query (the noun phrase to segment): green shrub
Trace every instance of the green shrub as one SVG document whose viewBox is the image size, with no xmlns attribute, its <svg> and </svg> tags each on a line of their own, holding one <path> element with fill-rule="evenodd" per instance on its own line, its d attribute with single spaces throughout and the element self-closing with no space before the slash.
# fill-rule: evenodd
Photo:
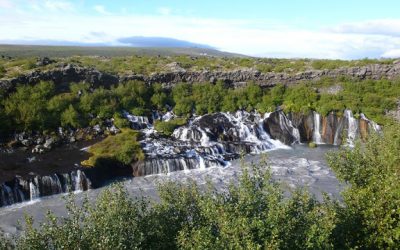
<svg viewBox="0 0 400 250">
<path fill-rule="evenodd" d="M 185 125 L 187 122 L 188 121 L 184 118 L 176 118 L 169 121 L 156 121 L 154 125 L 155 129 L 159 132 L 167 136 L 171 136 L 174 131 L 177 127 Z"/>
<path fill-rule="evenodd" d="M 310 142 L 308 145 L 309 148 L 316 148 L 317 146 L 317 144 L 313 142 Z"/>
<path fill-rule="evenodd" d="M 52 118 L 47 111 L 47 103 L 49 99 L 53 96 L 54 92 L 54 84 L 47 82 L 41 82 L 35 86 L 23 85 L 18 85 L 16 92 L 12 93 L 4 102 L 5 111 L 14 121 L 19 129 L 24 130 L 45 129 L 48 121 Z"/>
<path fill-rule="evenodd" d="M 130 122 L 126 119 L 119 113 L 115 113 L 113 117 L 114 121 L 114 125 L 121 129 L 122 128 L 129 128 L 130 126 Z"/>
<path fill-rule="evenodd" d="M 64 127 L 69 126 L 73 128 L 77 128 L 81 127 L 80 118 L 79 119 L 79 114 L 71 104 L 70 104 L 68 108 L 61 114 L 61 125 Z"/>
<path fill-rule="evenodd" d="M 337 177 L 341 180 L 349 184 L 342 195 L 345 206 L 338 207 L 338 214 L 340 217 L 340 222 L 336 227 L 336 232 L 337 242 L 340 243 L 339 248 L 354 249 L 396 249 L 400 244 L 400 171 L 400 125 L 396 125 L 385 128 L 383 135 L 374 134 L 368 137 L 367 142 L 363 145 L 359 144 L 353 149 L 342 148 L 339 152 L 329 154 L 328 160 L 329 164 L 336 173 Z"/>
</svg>

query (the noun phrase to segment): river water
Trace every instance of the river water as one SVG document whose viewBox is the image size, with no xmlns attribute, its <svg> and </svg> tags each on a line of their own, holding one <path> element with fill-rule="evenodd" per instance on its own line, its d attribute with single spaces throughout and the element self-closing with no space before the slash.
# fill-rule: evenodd
<svg viewBox="0 0 400 250">
<path fill-rule="evenodd" d="M 322 193 L 326 193 L 330 196 L 336 199 L 340 199 L 340 192 L 343 188 L 336 178 L 334 174 L 328 166 L 325 159 L 325 155 L 328 151 L 337 149 L 337 147 L 325 145 L 312 149 L 303 144 L 297 144 L 289 148 L 272 150 L 265 154 L 258 154 L 248 155 L 244 157 L 244 162 L 249 163 L 253 162 L 256 163 L 261 161 L 262 159 L 267 158 L 268 166 L 272 173 L 272 178 L 280 183 L 285 190 L 297 187 L 305 187 L 320 200 L 322 199 Z M 242 170 L 240 160 L 234 160 L 224 167 L 214 167 L 203 169 L 196 169 L 139 177 L 125 179 L 121 181 L 132 197 L 137 196 L 144 195 L 157 199 L 157 188 L 158 184 L 166 181 L 183 182 L 190 180 L 196 180 L 200 185 L 210 181 L 218 188 L 223 188 L 232 181 L 236 181 L 241 174 Z M 39 222 L 43 220 L 48 209 L 60 217 L 66 215 L 64 198 L 67 194 L 59 194 L 31 201 L 0 208 L 0 228 L 7 233 L 19 233 L 22 229 L 18 222 L 23 220 L 25 214 L 31 215 L 35 220 Z M 87 196 L 93 201 L 105 187 L 97 189 L 81 192 L 75 194 L 78 201 Z"/>
</svg>

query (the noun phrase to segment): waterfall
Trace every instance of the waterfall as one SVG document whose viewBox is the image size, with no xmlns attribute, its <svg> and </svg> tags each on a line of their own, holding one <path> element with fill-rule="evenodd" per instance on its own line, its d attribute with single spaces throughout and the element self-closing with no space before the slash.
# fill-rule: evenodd
<svg viewBox="0 0 400 250">
<path fill-rule="evenodd" d="M 84 191 L 88 189 L 90 189 L 90 185 L 91 185 L 89 178 L 88 180 L 84 172 L 80 170 L 75 171 L 77 172 L 72 172 L 71 175 L 71 182 L 73 186 L 73 191 Z"/>
<path fill-rule="evenodd" d="M 38 186 L 33 183 L 33 181 L 30 181 L 29 183 L 29 187 L 30 199 L 31 201 L 36 199 L 40 197 L 40 192 Z"/>
<path fill-rule="evenodd" d="M 337 146 L 341 144 L 341 140 L 342 138 L 341 139 L 344 123 L 342 118 L 338 124 L 336 129 L 335 132 L 333 145 L 336 145 Z"/>
<path fill-rule="evenodd" d="M 321 119 L 320 114 L 314 111 L 313 113 L 314 123 L 313 139 L 316 144 L 323 144 L 322 138 L 320 132 L 320 123 Z"/>
<path fill-rule="evenodd" d="M 380 125 L 379 125 L 375 122 L 371 120 L 368 119 L 365 115 L 366 114 L 361 113 L 361 115 L 360 115 L 363 120 L 367 121 L 370 127 L 375 132 L 380 132 L 382 130 Z"/>
<path fill-rule="evenodd" d="M 353 114 L 351 110 L 345 110 L 345 117 L 346 117 L 348 122 L 347 139 L 347 145 L 351 146 L 350 147 L 354 146 L 354 140 L 356 139 L 358 128 L 358 124 L 357 120 L 353 117 Z"/>
<path fill-rule="evenodd" d="M 151 128 L 152 126 L 149 121 L 148 117 L 142 116 L 138 116 L 132 115 L 125 111 L 123 111 L 123 116 L 127 119 L 128 119 L 131 124 L 131 127 L 134 129 L 140 130 L 141 129 Z"/>
<path fill-rule="evenodd" d="M 280 124 L 281 128 L 283 128 L 287 130 L 295 139 L 295 143 L 300 143 L 301 139 L 300 138 L 300 134 L 298 129 L 294 127 L 291 120 L 289 120 L 283 112 L 279 112 L 279 116 Z"/>
</svg>

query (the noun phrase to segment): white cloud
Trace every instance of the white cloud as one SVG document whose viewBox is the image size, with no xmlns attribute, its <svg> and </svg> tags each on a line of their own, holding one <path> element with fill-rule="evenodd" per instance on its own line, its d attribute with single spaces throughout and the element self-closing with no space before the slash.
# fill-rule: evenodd
<svg viewBox="0 0 400 250">
<path fill-rule="evenodd" d="M 101 5 L 97 5 L 93 7 L 94 9 L 95 10 L 99 13 L 105 15 L 110 15 L 111 13 L 107 11 L 105 7 Z"/>
<path fill-rule="evenodd" d="M 393 50 L 389 50 L 383 53 L 382 56 L 382 57 L 389 58 L 400 58 L 400 49 L 391 49 Z"/>
<path fill-rule="evenodd" d="M 47 9 L 53 11 L 70 11 L 74 9 L 72 3 L 67 1 L 61 1 L 47 0 L 46 2 L 45 0 L 43 6 Z"/>
<path fill-rule="evenodd" d="M 172 11 L 170 8 L 166 7 L 161 7 L 157 9 L 157 12 L 162 15 L 170 15 Z"/>
<path fill-rule="evenodd" d="M 120 37 L 139 36 L 146 36 L 169 37 L 198 43 L 207 44 L 225 51 L 254 55 L 281 57 L 337 58 L 348 59 L 368 57 L 377 57 L 393 55 L 394 51 L 400 48 L 400 37 L 386 34 L 376 34 L 372 32 L 345 32 L 346 30 L 339 31 L 337 27 L 314 30 L 300 29 L 292 25 L 271 20 L 236 20 L 201 18 L 191 18 L 173 15 L 155 15 L 151 16 L 135 15 L 118 15 L 84 16 L 71 11 L 61 15 L 39 15 L 37 11 L 29 14 L 7 13 L 0 15 L 0 40 L 60 40 L 81 42 L 119 44 L 115 41 Z M 96 10 L 101 14 L 109 13 L 103 6 L 97 6 Z M 400 19 L 386 23 L 391 27 L 390 23 L 400 23 Z"/>
<path fill-rule="evenodd" d="M 12 8 L 14 7 L 13 3 L 9 0 L 0 0 L 0 8 L 8 8 L 6 9 Z"/>
<path fill-rule="evenodd" d="M 394 36 L 400 36 L 400 19 L 383 19 L 379 20 L 369 20 L 360 22 L 348 23 L 344 23 L 332 29 L 335 31 L 340 33 L 344 33 L 367 34 L 383 35 Z"/>
</svg>

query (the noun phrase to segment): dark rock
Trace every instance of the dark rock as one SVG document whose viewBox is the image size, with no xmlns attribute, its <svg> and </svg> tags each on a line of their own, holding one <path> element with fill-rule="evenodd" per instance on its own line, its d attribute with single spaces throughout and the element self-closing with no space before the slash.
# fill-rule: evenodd
<svg viewBox="0 0 400 250">
<path fill-rule="evenodd" d="M 293 131 L 290 130 L 291 126 L 289 123 L 289 121 L 281 111 L 278 111 L 271 113 L 269 117 L 264 121 L 264 128 L 271 137 L 271 138 L 279 140 L 284 143 L 288 145 L 290 145 L 296 141 L 296 139 L 293 135 Z"/>
<path fill-rule="evenodd" d="M 193 83 L 210 81 L 214 83 L 219 80 L 224 82 L 229 85 L 233 83 L 240 86 L 245 82 L 252 81 L 264 87 L 270 87 L 280 83 L 288 85 L 295 84 L 301 81 L 316 81 L 326 77 L 331 78 L 336 78 L 342 76 L 357 80 L 370 79 L 376 80 L 384 78 L 393 79 L 400 76 L 400 63 L 393 64 L 373 64 L 360 67 L 345 68 L 341 68 L 330 70 L 312 70 L 301 72 L 295 74 L 270 72 L 264 73 L 251 69 L 244 69 L 229 71 L 197 71 L 175 70 L 172 72 L 167 72 L 155 73 L 148 75 L 135 74 L 118 76 L 99 71 L 93 68 L 82 67 L 70 64 L 65 65 L 61 65 L 55 69 L 46 72 L 40 71 L 35 71 L 19 77 L 7 80 L 0 80 L 0 88 L 8 92 L 13 90 L 17 84 L 35 84 L 42 80 L 47 81 L 54 81 L 58 91 L 66 91 L 70 82 L 88 82 L 94 87 L 103 86 L 107 88 L 115 84 L 132 80 L 136 80 L 143 81 L 149 84 L 156 83 L 160 83 L 167 87 L 171 87 L 175 84 L 181 82 Z"/>
<path fill-rule="evenodd" d="M 38 58 L 36 65 L 37 66 L 44 66 L 57 62 L 54 60 L 49 59 L 51 58 L 46 57 L 41 57 L 43 58 Z"/>
</svg>

